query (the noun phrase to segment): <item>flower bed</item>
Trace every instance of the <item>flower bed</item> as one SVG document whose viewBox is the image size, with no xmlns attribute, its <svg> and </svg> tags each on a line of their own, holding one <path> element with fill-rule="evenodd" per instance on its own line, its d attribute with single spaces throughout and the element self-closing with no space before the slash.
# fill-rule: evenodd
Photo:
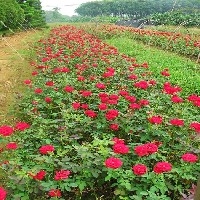
<svg viewBox="0 0 200 200">
<path fill-rule="evenodd" d="M 105 199 L 178 199 L 182 193 L 186 193 L 197 179 L 199 172 L 199 160 L 198 156 L 200 125 L 200 118 L 198 114 L 200 105 L 200 96 L 193 94 L 186 97 L 181 95 L 182 87 L 170 84 L 170 71 L 164 68 L 159 77 L 155 78 L 148 68 L 148 63 L 137 63 L 136 59 L 119 53 L 116 48 L 106 44 L 94 36 L 72 26 L 63 26 L 52 30 L 49 38 L 39 41 L 37 50 L 38 60 L 32 63 L 33 71 L 33 80 L 24 80 L 29 91 L 21 104 L 21 121 L 13 127 L 6 125 L 0 126 L 0 133 L 5 146 L 1 153 L 13 152 L 9 161 L 3 162 L 1 166 L 8 173 L 7 189 L 0 188 L 2 199 L 34 199 L 42 199 L 57 198 L 64 199 L 77 198 L 94 199 L 101 196 Z"/>
<path fill-rule="evenodd" d="M 94 28 L 93 25 L 89 24 L 86 26 L 87 25 L 82 26 L 83 28 L 91 33 L 93 33 L 99 37 L 102 38 L 109 38 L 121 35 L 121 37 L 124 33 L 124 35 L 134 39 L 137 40 L 141 41 L 145 44 L 154 46 L 159 47 L 162 49 L 175 52 L 182 55 L 190 57 L 197 58 L 198 54 L 199 54 L 200 42 L 199 38 L 189 35 L 173 32 L 169 32 L 144 29 L 140 29 L 136 28 L 119 26 L 113 25 L 98 25 L 100 26 Z"/>
</svg>

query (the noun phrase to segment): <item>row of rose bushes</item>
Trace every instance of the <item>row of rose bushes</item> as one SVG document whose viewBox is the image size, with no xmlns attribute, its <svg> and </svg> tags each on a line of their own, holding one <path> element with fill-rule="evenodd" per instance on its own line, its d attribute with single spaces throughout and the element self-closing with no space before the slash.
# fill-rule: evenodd
<svg viewBox="0 0 200 200">
<path fill-rule="evenodd" d="M 103 39 L 108 39 L 117 36 L 124 36 L 137 40 L 141 41 L 145 44 L 153 46 L 159 47 L 162 49 L 175 52 L 182 55 L 190 57 L 197 58 L 198 55 L 200 50 L 200 41 L 198 37 L 199 36 L 195 36 L 188 34 L 182 34 L 175 31 L 175 32 L 160 31 L 148 29 L 140 29 L 131 27 L 127 27 L 114 25 L 108 25 L 102 24 L 95 27 L 95 25 L 89 24 L 85 25 L 85 24 L 81 27 L 88 31 L 92 34 L 94 34 Z"/>
<path fill-rule="evenodd" d="M 36 49 L 37 55 L 37 61 L 31 63 L 33 79 L 24 80 L 28 91 L 20 105 L 21 121 L 14 126 L 4 125 L 0 127 L 1 140 L 4 145 L 0 154 L 7 154 L 12 150 L 8 161 L 3 161 L 1 166 L 7 174 L 8 180 L 5 186 L 0 189 L 0 199 L 24 200 L 33 199 L 85 199 L 94 199 L 100 197 L 104 199 L 133 199 L 137 200 L 179 199 L 183 193 L 187 194 L 199 175 L 199 146 L 200 118 L 198 114 L 200 105 L 200 96 L 196 94 L 181 95 L 182 87 L 170 84 L 170 71 L 164 68 L 159 77 L 155 78 L 149 68 L 148 63 L 138 63 L 136 59 L 119 53 L 117 49 L 106 44 L 95 36 L 88 34 L 84 30 L 69 26 L 53 28 L 48 38 L 39 41 Z"/>
</svg>

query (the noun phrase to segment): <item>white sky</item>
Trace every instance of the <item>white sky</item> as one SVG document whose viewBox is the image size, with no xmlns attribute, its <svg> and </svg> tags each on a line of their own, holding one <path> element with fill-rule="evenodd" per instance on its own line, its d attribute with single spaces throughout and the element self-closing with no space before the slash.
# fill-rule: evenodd
<svg viewBox="0 0 200 200">
<path fill-rule="evenodd" d="M 43 10 L 51 10 L 56 7 L 57 7 L 61 8 L 59 12 L 66 15 L 71 16 L 75 14 L 74 10 L 82 3 L 88 2 L 93 0 L 40 0 L 42 5 Z"/>
</svg>

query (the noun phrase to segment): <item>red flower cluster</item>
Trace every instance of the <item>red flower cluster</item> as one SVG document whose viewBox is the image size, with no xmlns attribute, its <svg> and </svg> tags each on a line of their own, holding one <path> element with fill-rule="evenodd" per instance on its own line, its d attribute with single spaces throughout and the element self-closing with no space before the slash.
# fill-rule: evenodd
<svg viewBox="0 0 200 200">
<path fill-rule="evenodd" d="M 114 153 L 121 154 L 127 154 L 129 151 L 129 147 L 127 145 L 120 143 L 116 143 L 113 145 L 113 149 Z"/>
<path fill-rule="evenodd" d="M 67 179 L 69 176 L 71 172 L 68 170 L 59 170 L 61 171 L 56 171 L 56 173 L 54 177 L 54 180 L 60 180 Z"/>
<path fill-rule="evenodd" d="M 112 110 L 108 110 L 106 114 L 105 115 L 106 119 L 110 121 L 111 120 L 113 120 L 118 117 L 119 112 L 117 111 L 119 110 L 114 110 L 113 108 Z"/>
<path fill-rule="evenodd" d="M 4 188 L 0 187 L 0 200 L 6 200 L 7 192 Z"/>
<path fill-rule="evenodd" d="M 91 118 L 94 118 L 98 115 L 92 110 L 86 110 L 85 112 L 85 116 L 86 115 Z"/>
<path fill-rule="evenodd" d="M 17 143 L 13 142 L 11 142 L 6 145 L 6 149 L 9 149 L 14 150 L 18 148 L 18 147 Z"/>
<path fill-rule="evenodd" d="M 17 130 L 24 131 L 26 129 L 30 128 L 30 124 L 29 124 L 25 122 L 18 122 L 15 126 L 16 131 Z"/>
<path fill-rule="evenodd" d="M 166 162 L 159 162 L 154 166 L 153 171 L 158 174 L 165 172 L 168 172 L 172 170 L 172 165 L 170 163 Z"/>
<path fill-rule="evenodd" d="M 170 120 L 170 124 L 176 126 L 183 126 L 184 124 L 184 120 L 176 118 Z"/>
<path fill-rule="evenodd" d="M 196 133 L 200 133 L 200 123 L 198 122 L 193 122 L 190 124 L 190 128 L 194 129 Z"/>
<path fill-rule="evenodd" d="M 106 158 L 105 165 L 108 169 L 109 168 L 116 169 L 121 167 L 123 163 L 119 158 L 111 157 L 107 159 Z"/>
<path fill-rule="evenodd" d="M 156 144 L 152 143 L 145 143 L 147 144 L 140 145 L 135 147 L 134 150 L 137 155 L 141 157 L 142 156 L 146 156 L 154 153 L 158 151 L 158 146 Z"/>
<path fill-rule="evenodd" d="M 54 149 L 55 151 L 54 146 L 50 145 L 45 145 L 39 148 L 39 152 L 42 154 L 47 154 L 54 151 Z"/>
<path fill-rule="evenodd" d="M 176 86 L 172 86 L 171 83 L 167 82 L 163 84 L 165 85 L 164 86 L 163 89 L 166 94 L 169 94 L 174 95 L 178 92 L 182 91 L 182 89 L 180 87 Z"/>
<path fill-rule="evenodd" d="M 189 153 L 185 153 L 187 154 L 183 154 L 181 158 L 182 158 L 183 161 L 193 163 L 197 162 L 198 158 L 196 155 Z"/>
<path fill-rule="evenodd" d="M 61 197 L 61 191 L 58 189 L 51 189 L 48 193 L 49 196 L 52 197 Z"/>
<path fill-rule="evenodd" d="M 140 176 L 146 174 L 148 170 L 146 165 L 141 164 L 137 164 L 133 166 L 132 169 L 132 170 L 135 175 L 139 175 Z"/>
<path fill-rule="evenodd" d="M 5 136 L 10 136 L 14 131 L 14 130 L 11 126 L 3 125 L 5 126 L 1 126 L 0 129 L 0 135 Z"/>
<path fill-rule="evenodd" d="M 153 116 L 148 119 L 151 124 L 161 124 L 163 119 L 162 118 L 161 116 Z"/>
<path fill-rule="evenodd" d="M 149 86 L 148 82 L 143 80 L 138 82 L 137 82 L 133 85 L 137 88 L 146 90 Z"/>
<path fill-rule="evenodd" d="M 47 173 L 43 170 L 40 170 L 36 175 L 32 176 L 34 178 L 32 179 L 39 180 L 43 180 L 46 174 Z"/>
</svg>

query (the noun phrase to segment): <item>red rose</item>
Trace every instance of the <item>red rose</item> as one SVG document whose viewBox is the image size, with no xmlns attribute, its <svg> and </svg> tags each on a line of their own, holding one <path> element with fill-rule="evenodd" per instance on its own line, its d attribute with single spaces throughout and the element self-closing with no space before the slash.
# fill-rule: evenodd
<svg viewBox="0 0 200 200">
<path fill-rule="evenodd" d="M 171 97 L 171 101 L 175 103 L 179 103 L 183 102 L 183 99 L 176 95 L 174 95 Z"/>
<path fill-rule="evenodd" d="M 106 110 L 107 108 L 107 104 L 103 103 L 99 104 L 98 108 L 101 110 Z"/>
<path fill-rule="evenodd" d="M 187 154 L 182 155 L 182 157 L 181 157 L 183 161 L 192 163 L 197 162 L 198 158 L 196 155 L 189 153 L 185 153 Z"/>
<path fill-rule="evenodd" d="M 71 172 L 68 170 L 59 170 L 61 171 L 56 171 L 56 173 L 54 177 L 54 180 L 60 180 L 67 179 L 69 176 Z"/>
<path fill-rule="evenodd" d="M 125 90 L 120 90 L 119 93 L 119 95 L 124 96 L 129 96 L 129 93 Z"/>
<path fill-rule="evenodd" d="M 136 97 L 135 96 L 131 96 L 127 95 L 129 96 L 125 96 L 125 99 L 129 101 L 130 103 L 134 103 L 136 101 Z"/>
<path fill-rule="evenodd" d="M 17 130 L 24 131 L 26 129 L 30 128 L 30 124 L 29 124 L 25 122 L 18 122 L 15 126 L 16 131 Z"/>
<path fill-rule="evenodd" d="M 41 88 L 37 88 L 33 91 L 37 94 L 41 94 L 43 91 Z"/>
<path fill-rule="evenodd" d="M 137 88 L 146 90 L 149 86 L 148 82 L 143 80 L 144 81 L 142 81 L 137 82 L 133 85 Z"/>
<path fill-rule="evenodd" d="M 32 74 L 32 76 L 34 76 L 38 75 L 38 72 L 37 71 L 33 71 Z"/>
<path fill-rule="evenodd" d="M 48 81 L 44 84 L 47 86 L 54 86 L 54 82 L 52 81 Z"/>
<path fill-rule="evenodd" d="M 147 165 L 140 164 L 136 164 L 136 165 L 132 167 L 132 170 L 135 175 L 142 175 L 146 174 L 148 170 L 146 166 Z"/>
<path fill-rule="evenodd" d="M 101 83 L 97 83 L 96 86 L 98 89 L 105 89 L 106 88 L 105 84 Z"/>
<path fill-rule="evenodd" d="M 7 192 L 4 188 L 0 187 L 0 200 L 6 200 Z"/>
<path fill-rule="evenodd" d="M 160 116 L 152 116 L 152 117 L 148 119 L 151 124 L 161 124 L 162 122 L 162 117 Z"/>
<path fill-rule="evenodd" d="M 13 142 L 11 142 L 6 145 L 6 149 L 10 149 L 14 150 L 18 148 L 17 143 Z"/>
<path fill-rule="evenodd" d="M 61 197 L 61 191 L 57 189 L 51 189 L 48 193 L 49 196 L 52 197 Z"/>
<path fill-rule="evenodd" d="M 171 171 L 172 169 L 172 165 L 170 163 L 166 162 L 159 162 L 154 166 L 153 171 L 158 174 L 165 172 Z"/>
<path fill-rule="evenodd" d="M 118 113 L 119 115 L 118 110 L 111 109 L 113 110 L 109 110 L 105 115 L 106 119 L 109 120 L 113 120 L 118 117 Z"/>
<path fill-rule="evenodd" d="M 55 151 L 54 146 L 50 145 L 45 145 L 41 147 L 40 146 L 39 150 L 41 154 L 47 154 L 54 151 L 54 149 Z"/>
<path fill-rule="evenodd" d="M 86 110 L 85 112 L 85 116 L 86 115 L 91 118 L 94 118 L 98 115 L 92 110 Z"/>
<path fill-rule="evenodd" d="M 152 143 L 145 143 L 147 144 L 140 145 L 135 147 L 134 149 L 135 153 L 139 156 L 145 156 L 151 154 L 152 154 L 158 151 L 158 146 L 156 144 Z"/>
<path fill-rule="evenodd" d="M 14 131 L 15 130 L 11 127 L 6 125 L 2 126 L 0 128 L 0 135 L 5 136 L 10 136 Z"/>
<path fill-rule="evenodd" d="M 82 109 L 87 110 L 89 107 L 89 105 L 87 104 L 82 104 L 81 107 Z"/>
<path fill-rule="evenodd" d="M 111 157 L 107 159 L 106 158 L 105 165 L 108 169 L 109 168 L 116 169 L 121 167 L 123 163 L 119 158 Z"/>
<path fill-rule="evenodd" d="M 92 92 L 90 91 L 84 91 L 80 94 L 84 97 L 87 97 L 92 95 Z"/>
<path fill-rule="evenodd" d="M 69 86 L 65 86 L 64 91 L 65 91 L 69 93 L 73 92 L 74 90 L 74 88 L 73 87 L 68 85 Z"/>
<path fill-rule="evenodd" d="M 52 98 L 48 97 L 44 97 L 46 98 L 44 99 L 46 103 L 51 103 L 52 102 Z"/>
<path fill-rule="evenodd" d="M 141 106 L 145 106 L 149 105 L 149 101 L 145 99 L 140 99 L 142 100 L 139 100 L 138 104 Z"/>
<path fill-rule="evenodd" d="M 31 80 L 27 79 L 29 80 L 24 80 L 24 84 L 29 85 L 32 83 Z"/>
<path fill-rule="evenodd" d="M 134 151 L 138 156 L 142 157 L 140 156 L 144 156 L 148 155 L 148 150 L 147 145 L 138 145 L 140 146 L 136 146 L 134 149 Z"/>
<path fill-rule="evenodd" d="M 200 123 L 198 122 L 193 122 L 190 124 L 190 128 L 194 129 L 196 133 L 200 133 Z"/>
<path fill-rule="evenodd" d="M 176 126 L 183 126 L 184 124 L 184 120 L 176 118 L 170 120 L 170 124 Z"/>
<path fill-rule="evenodd" d="M 130 106 L 131 109 L 136 110 L 141 108 L 141 106 L 139 104 L 135 103 L 131 103 Z"/>
<path fill-rule="evenodd" d="M 127 77 L 131 80 L 136 80 L 138 78 L 137 75 L 133 74 L 132 74 Z"/>
<path fill-rule="evenodd" d="M 147 143 L 145 144 L 147 147 L 148 154 L 152 154 L 158 151 L 158 146 L 154 143 Z"/>
<path fill-rule="evenodd" d="M 188 97 L 187 99 L 192 102 L 197 101 L 200 99 L 200 97 L 195 94 L 193 94 L 189 96 Z"/>
<path fill-rule="evenodd" d="M 169 82 L 165 82 L 167 83 L 164 83 L 163 89 L 166 94 L 170 94 L 173 95 L 176 93 L 181 91 L 182 89 L 181 88 L 177 86 L 172 86 Z"/>
<path fill-rule="evenodd" d="M 166 76 L 170 76 L 168 69 L 164 69 L 161 73 L 161 75 Z"/>
<path fill-rule="evenodd" d="M 110 129 L 116 131 L 119 129 L 119 125 L 117 124 L 110 124 Z"/>
<path fill-rule="evenodd" d="M 81 104 L 78 102 L 74 102 L 73 104 L 72 102 L 72 107 L 76 110 L 78 110 L 80 108 Z"/>
<path fill-rule="evenodd" d="M 79 81 L 84 81 L 85 80 L 84 76 L 78 76 L 77 79 Z"/>
<path fill-rule="evenodd" d="M 114 153 L 121 154 L 127 154 L 129 151 L 129 147 L 127 145 L 118 143 L 116 144 L 114 144 L 113 149 Z"/>
<path fill-rule="evenodd" d="M 40 170 L 36 175 L 32 176 L 35 180 L 43 180 L 46 174 L 47 173 L 43 170 Z"/>
</svg>

